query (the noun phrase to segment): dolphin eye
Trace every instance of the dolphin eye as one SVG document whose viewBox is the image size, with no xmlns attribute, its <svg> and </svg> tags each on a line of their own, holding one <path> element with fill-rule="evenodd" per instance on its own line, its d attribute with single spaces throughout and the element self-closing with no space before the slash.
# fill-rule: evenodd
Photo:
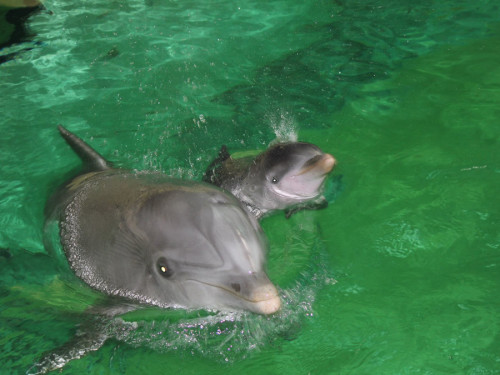
<svg viewBox="0 0 500 375">
<path fill-rule="evenodd" d="M 279 180 L 275 177 L 273 177 L 271 181 L 271 183 L 275 184 L 278 183 Z"/>
<path fill-rule="evenodd" d="M 166 259 L 162 257 L 163 258 L 158 259 L 157 263 L 157 267 L 158 273 L 162 276 L 166 278 L 168 278 L 172 276 L 173 272 L 168 263 Z"/>
</svg>

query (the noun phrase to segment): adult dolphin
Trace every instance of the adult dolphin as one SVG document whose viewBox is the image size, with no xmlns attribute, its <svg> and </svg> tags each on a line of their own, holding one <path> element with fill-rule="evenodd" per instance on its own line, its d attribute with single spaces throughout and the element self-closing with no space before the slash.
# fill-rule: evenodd
<svg viewBox="0 0 500 375">
<path fill-rule="evenodd" d="M 231 193 L 240 200 L 255 217 L 260 218 L 266 214 L 276 210 L 288 210 L 287 217 L 298 209 L 327 207 L 328 202 L 322 195 L 322 188 L 327 175 L 335 167 L 336 160 L 332 155 L 323 152 L 320 148 L 313 144 L 304 142 L 285 142 L 275 144 L 256 156 L 252 155 L 239 157 L 229 154 L 225 145 L 221 148 L 219 155 L 208 167 L 202 180 L 216 185 Z"/>
<path fill-rule="evenodd" d="M 66 183 L 49 201 L 46 208 L 47 221 L 58 220 L 62 247 L 72 269 L 78 277 L 93 288 L 112 296 L 121 296 L 137 302 L 165 307 L 223 309 L 241 309 L 263 314 L 272 314 L 280 308 L 280 297 L 265 271 L 267 244 L 260 227 L 235 198 L 218 188 L 204 183 L 174 179 L 158 172 L 132 171 L 112 168 L 111 164 L 82 140 L 59 125 L 60 134 L 85 163 L 85 172 Z"/>
</svg>

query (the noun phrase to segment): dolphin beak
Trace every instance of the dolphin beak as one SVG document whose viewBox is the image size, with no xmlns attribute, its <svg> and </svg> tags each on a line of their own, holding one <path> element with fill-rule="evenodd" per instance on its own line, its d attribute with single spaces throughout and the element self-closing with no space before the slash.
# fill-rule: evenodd
<svg viewBox="0 0 500 375">
<path fill-rule="evenodd" d="M 202 281 L 191 279 L 188 281 L 204 284 L 217 289 L 221 292 L 226 294 L 232 295 L 231 302 L 226 306 L 232 306 L 238 308 L 244 307 L 244 309 L 252 311 L 256 313 L 265 315 L 272 314 L 279 310 L 281 306 L 281 301 L 276 288 L 270 281 L 266 275 L 262 273 L 248 282 L 249 281 L 236 284 L 229 284 L 225 285 L 220 283 Z M 228 285 L 238 286 L 238 288 L 230 287 Z"/>
<path fill-rule="evenodd" d="M 336 159 L 330 154 L 324 154 L 323 156 L 318 163 L 318 165 L 325 173 L 325 174 L 330 172 L 334 167 L 336 163 Z"/>
<path fill-rule="evenodd" d="M 255 312 L 262 314 L 272 314 L 279 310 L 281 306 L 281 301 L 278 295 L 277 290 L 274 285 L 270 284 L 266 284 L 259 287 L 254 290 L 251 296 L 251 299 L 255 308 Z"/>
<path fill-rule="evenodd" d="M 334 167 L 336 163 L 336 159 L 330 154 L 323 154 L 315 157 L 308 161 L 303 168 L 297 175 L 298 176 L 309 172 L 313 170 L 320 172 L 322 174 L 326 174 L 330 172 Z"/>
</svg>

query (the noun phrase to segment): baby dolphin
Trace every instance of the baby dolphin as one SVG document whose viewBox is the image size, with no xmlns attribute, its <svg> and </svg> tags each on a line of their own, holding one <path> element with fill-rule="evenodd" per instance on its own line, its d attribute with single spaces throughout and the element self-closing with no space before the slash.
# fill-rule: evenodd
<svg viewBox="0 0 500 375">
<path fill-rule="evenodd" d="M 327 175 L 333 168 L 336 162 L 333 156 L 322 152 L 320 148 L 315 145 L 304 142 L 291 142 L 287 143 L 277 143 L 255 157 L 251 156 L 237 158 L 230 155 L 224 145 L 221 149 L 219 155 L 206 170 L 203 180 L 218 186 L 231 193 L 236 197 L 259 219 L 265 214 L 275 210 L 289 209 L 291 213 L 299 204 L 306 208 L 321 208 L 327 205 L 326 199 L 321 196 L 322 188 Z"/>
<path fill-rule="evenodd" d="M 49 201 L 46 208 L 49 220 L 59 220 L 61 246 L 74 273 L 91 287 L 108 295 L 124 297 L 137 302 L 165 307 L 249 310 L 261 314 L 272 314 L 280 308 L 280 297 L 265 271 L 267 243 L 259 224 L 234 197 L 218 188 L 205 183 L 176 179 L 157 172 L 116 169 L 81 139 L 59 125 L 60 134 L 86 164 L 85 172 L 64 185 Z"/>
</svg>

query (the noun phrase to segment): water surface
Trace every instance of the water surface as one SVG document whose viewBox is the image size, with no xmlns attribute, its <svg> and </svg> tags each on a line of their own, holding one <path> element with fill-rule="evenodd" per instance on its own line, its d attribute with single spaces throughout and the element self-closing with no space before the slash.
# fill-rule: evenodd
<svg viewBox="0 0 500 375">
<path fill-rule="evenodd" d="M 270 318 L 248 313 L 169 311 L 149 308 L 127 314 L 121 319 L 99 322 L 110 338 L 101 348 L 67 364 L 61 373 L 130 374 L 170 372 L 218 374 L 498 374 L 500 367 L 500 276 L 499 197 L 500 40 L 499 7 L 495 1 L 350 1 L 304 3 L 299 1 L 143 1 L 113 2 L 92 0 L 79 4 L 64 0 L 47 2 L 47 10 L 32 16 L 27 24 L 36 35 L 33 40 L 1 51 L 2 55 L 18 51 L 16 58 L 0 65 L 1 114 L 0 183 L 0 373 L 25 373 L 43 353 L 66 343 L 88 322 L 87 307 L 100 303 L 103 297 L 76 280 L 61 260 L 48 254 L 43 244 L 43 207 L 48 194 L 79 162 L 55 130 L 59 122 L 81 136 L 106 157 L 122 167 L 159 170 L 181 178 L 198 179 L 223 143 L 232 151 L 262 149 L 275 139 L 298 139 L 315 143 L 340 161 L 333 175 L 338 182 L 330 192 L 331 204 L 326 210 L 301 212 L 287 220 L 280 213 L 261 222 L 272 246 L 268 264 L 270 278 L 280 287 L 284 309 Z"/>
</svg>

